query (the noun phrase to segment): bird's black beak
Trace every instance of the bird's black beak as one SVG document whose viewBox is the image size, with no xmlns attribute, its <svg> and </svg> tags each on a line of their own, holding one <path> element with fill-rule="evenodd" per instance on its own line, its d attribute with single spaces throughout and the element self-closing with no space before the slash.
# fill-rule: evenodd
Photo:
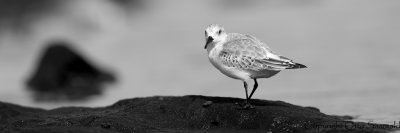
<svg viewBox="0 0 400 133">
<path fill-rule="evenodd" d="M 210 43 L 214 40 L 210 35 L 207 39 L 204 49 L 206 49 L 209 43 Z"/>
</svg>

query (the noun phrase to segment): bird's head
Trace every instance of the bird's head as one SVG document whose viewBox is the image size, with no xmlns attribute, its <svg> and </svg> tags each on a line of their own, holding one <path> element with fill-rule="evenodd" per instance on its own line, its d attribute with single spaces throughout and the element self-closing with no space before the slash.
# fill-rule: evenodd
<svg viewBox="0 0 400 133">
<path fill-rule="evenodd" d="M 217 24 L 212 24 L 208 26 L 205 31 L 205 37 L 206 43 L 204 48 L 206 49 L 209 44 L 214 43 L 214 44 L 224 40 L 227 36 L 227 35 L 223 27 Z"/>
</svg>

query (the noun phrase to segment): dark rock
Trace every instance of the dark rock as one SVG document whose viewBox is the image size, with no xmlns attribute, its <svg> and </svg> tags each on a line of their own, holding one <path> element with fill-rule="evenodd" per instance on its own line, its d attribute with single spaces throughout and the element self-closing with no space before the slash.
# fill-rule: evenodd
<svg viewBox="0 0 400 133">
<path fill-rule="evenodd" d="M 205 101 L 207 102 L 203 103 L 203 107 L 207 107 L 211 106 L 213 102 L 211 101 Z"/>
<path fill-rule="evenodd" d="M 68 47 L 68 43 L 61 41 L 50 42 L 52 43 L 45 50 L 44 54 L 38 63 L 37 69 L 32 76 L 28 81 L 27 85 L 35 92 L 36 96 L 36 100 L 65 100 L 59 98 L 65 98 L 69 100 L 80 100 L 92 95 L 101 94 L 102 88 L 103 83 L 110 81 L 114 81 L 115 79 L 113 75 L 107 72 L 102 71 L 97 68 L 91 64 L 80 55 L 73 50 Z"/>
<path fill-rule="evenodd" d="M 255 108 L 246 110 L 239 110 L 235 102 L 243 102 L 244 99 L 220 97 L 192 96 L 184 96 L 182 97 L 162 97 L 162 101 L 159 97 L 138 98 L 122 100 L 110 106 L 98 108 L 70 107 L 48 110 L 28 108 L 0 102 L 0 132 L 51 132 L 56 133 L 79 132 L 117 132 L 122 133 L 165 132 L 257 132 L 266 133 L 270 132 L 275 133 L 314 133 L 318 132 L 333 133 L 339 132 L 354 133 L 382 133 L 394 130 L 389 128 L 384 129 L 372 128 L 373 124 L 346 121 L 336 116 L 327 115 L 311 109 L 294 105 L 280 101 L 254 100 Z M 213 101 L 213 105 L 206 108 L 201 106 L 207 101 Z"/>
<path fill-rule="evenodd" d="M 318 112 L 320 112 L 320 110 L 318 108 L 314 107 L 304 107 Z"/>
</svg>

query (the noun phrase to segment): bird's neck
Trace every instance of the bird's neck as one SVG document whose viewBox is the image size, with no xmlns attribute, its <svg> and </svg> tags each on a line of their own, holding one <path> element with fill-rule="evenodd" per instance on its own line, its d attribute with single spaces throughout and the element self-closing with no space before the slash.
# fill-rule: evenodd
<svg viewBox="0 0 400 133">
<path fill-rule="evenodd" d="M 207 47 L 208 56 L 211 58 L 216 56 L 220 54 L 219 53 L 222 51 L 223 48 L 222 47 L 225 42 L 219 42 L 217 43 L 208 44 L 210 45 Z"/>
<path fill-rule="evenodd" d="M 212 42 L 208 44 L 207 45 L 206 49 L 209 54 L 214 47 L 215 47 L 216 43 Z"/>
<path fill-rule="evenodd" d="M 227 37 L 225 36 L 224 35 L 223 39 L 219 40 L 221 41 L 216 42 L 212 42 L 209 44 L 208 45 L 206 49 L 207 49 L 208 54 L 210 54 L 211 51 L 216 48 L 222 48 L 222 45 L 227 42 Z"/>
</svg>

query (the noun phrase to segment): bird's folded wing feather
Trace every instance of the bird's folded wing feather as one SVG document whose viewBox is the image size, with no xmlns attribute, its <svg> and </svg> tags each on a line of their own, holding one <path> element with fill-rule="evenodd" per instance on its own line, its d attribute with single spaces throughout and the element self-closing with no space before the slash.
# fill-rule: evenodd
<svg viewBox="0 0 400 133">
<path fill-rule="evenodd" d="M 224 44 L 223 49 L 219 56 L 224 65 L 228 67 L 234 67 L 245 70 L 252 70 L 256 71 L 267 70 L 278 70 L 276 71 L 282 70 L 288 67 L 292 64 L 291 60 L 285 57 L 274 54 L 268 47 L 263 46 L 262 42 L 259 41 L 252 38 L 247 38 L 243 39 L 236 39 L 230 40 Z"/>
</svg>

